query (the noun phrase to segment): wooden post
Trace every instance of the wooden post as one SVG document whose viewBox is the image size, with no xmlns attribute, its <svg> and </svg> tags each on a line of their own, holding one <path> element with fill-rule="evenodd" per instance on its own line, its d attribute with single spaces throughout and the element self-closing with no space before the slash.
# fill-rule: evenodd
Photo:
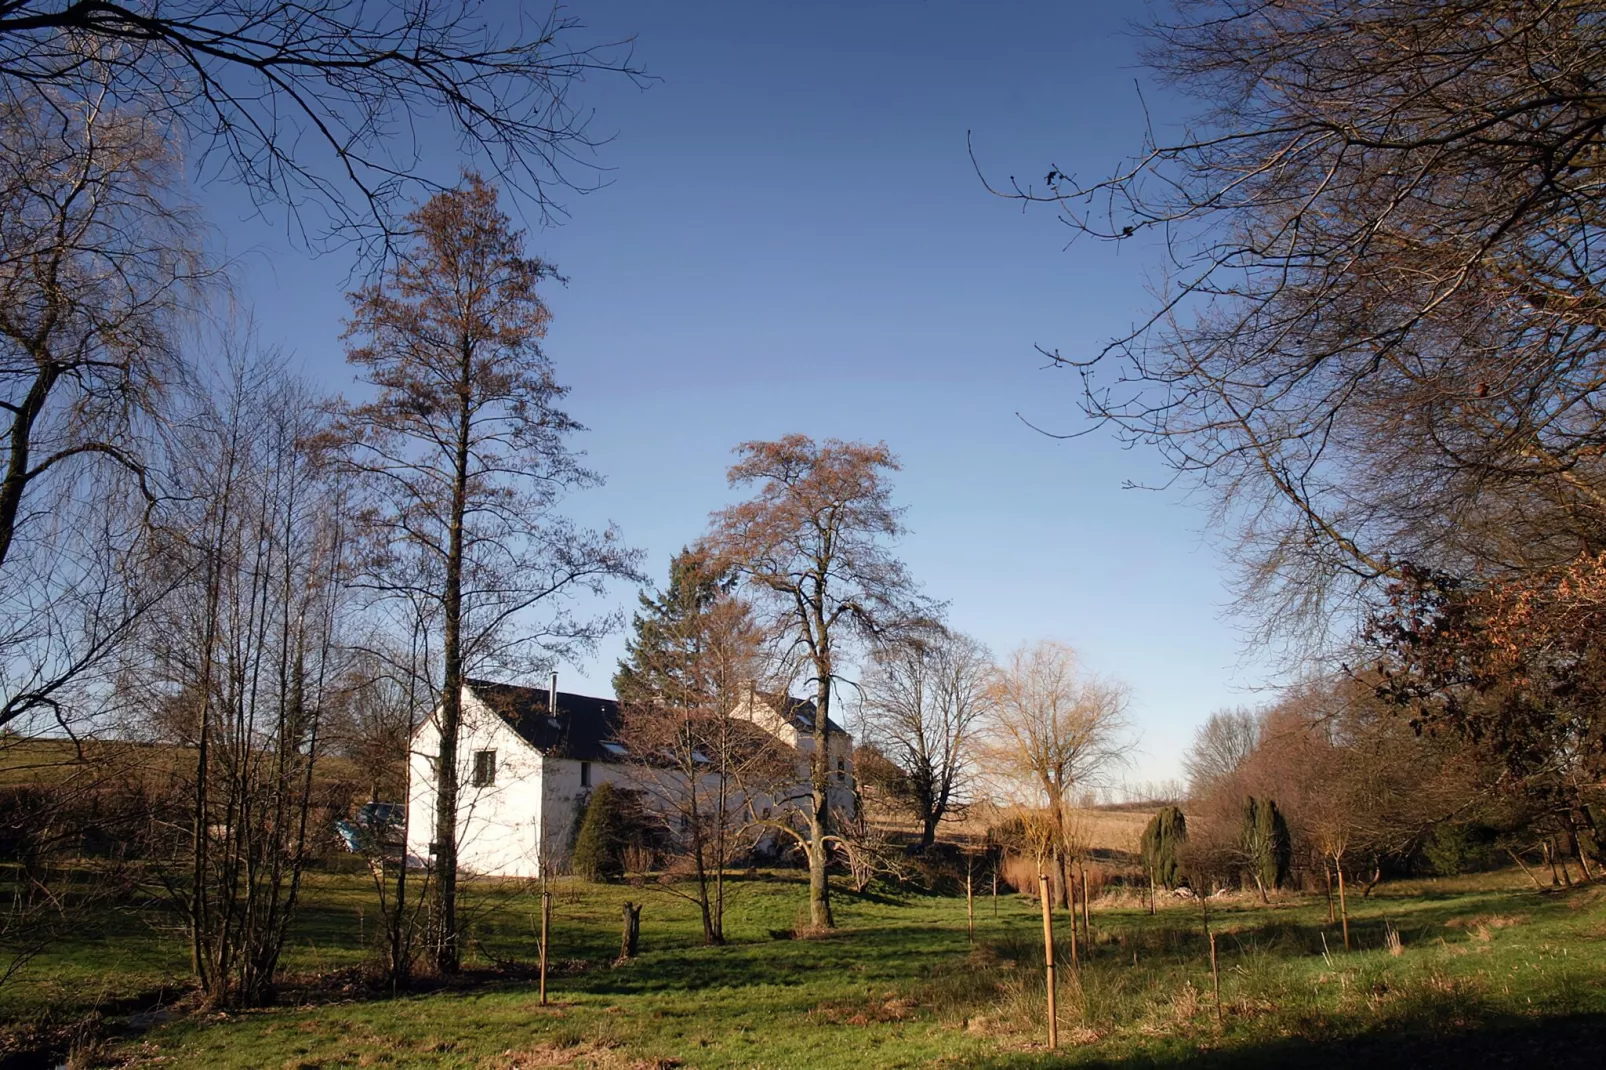
<svg viewBox="0 0 1606 1070">
<path fill-rule="evenodd" d="M 1071 920 L 1070 939 L 1071 964 L 1074 970 L 1079 970 L 1079 958 L 1076 887 L 1068 865 L 1061 867 L 1061 878 L 1065 885 L 1065 891 Z"/>
<path fill-rule="evenodd" d="M 967 857 L 966 885 L 968 934 L 970 943 L 974 945 L 974 919 L 973 882 L 973 870 L 974 860 Z"/>
<path fill-rule="evenodd" d="M 547 993 L 547 978 L 549 958 L 549 939 L 552 897 L 550 891 L 543 891 L 541 906 L 541 926 L 539 952 L 539 1001 L 541 1006 L 546 1006 L 548 1002 Z"/>
<path fill-rule="evenodd" d="M 1216 1021 L 1220 1023 L 1222 1017 L 1216 936 L 1213 931 L 1209 931 L 1209 940 Z"/>
<path fill-rule="evenodd" d="M 1329 925 L 1336 920 L 1332 883 L 1332 874 L 1325 857 L 1323 858 L 1324 881 Z"/>
<path fill-rule="evenodd" d="M 639 921 L 641 906 L 626 901 L 622 908 L 622 926 L 620 956 L 621 961 L 632 958 L 637 954 L 639 941 Z"/>
<path fill-rule="evenodd" d="M 1078 867 L 1081 883 L 1083 930 L 1089 954 L 1092 950 L 1092 943 L 1090 923 L 1090 904 L 1088 882 L 1085 866 L 1079 860 Z"/>
<path fill-rule="evenodd" d="M 1350 951 L 1350 938 L 1348 924 L 1346 891 L 1344 878 L 1341 863 L 1335 858 L 1334 865 L 1337 876 L 1339 895 L 1339 902 L 1342 925 L 1344 946 L 1346 951 Z"/>
<path fill-rule="evenodd" d="M 1048 1029 L 1048 1045 L 1051 1051 L 1057 1047 L 1057 1016 L 1053 930 L 1050 880 L 1046 874 L 1040 874 L 1040 895 L 1045 951 L 1045 959 Z"/>
<path fill-rule="evenodd" d="M 999 859 L 995 859 L 991 874 L 992 894 L 992 913 L 995 920 L 998 916 L 998 878 L 999 880 L 998 867 Z"/>
</svg>

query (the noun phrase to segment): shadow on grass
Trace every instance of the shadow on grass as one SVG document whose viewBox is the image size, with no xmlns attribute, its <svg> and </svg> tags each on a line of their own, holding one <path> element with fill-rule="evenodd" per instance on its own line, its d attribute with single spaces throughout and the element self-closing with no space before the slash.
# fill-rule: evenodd
<svg viewBox="0 0 1606 1070">
<path fill-rule="evenodd" d="M 971 1066 L 993 1070 L 1022 1070 L 1071 1065 L 1082 1067 L 1119 1067 L 1123 1070 L 1225 1070 L 1231 1068 L 1283 1068 L 1363 1067 L 1367 1070 L 1391 1070 L 1395 1068 L 1528 1067 L 1606 1067 L 1606 1015 L 1590 1014 L 1547 1018 L 1497 1018 L 1469 1028 L 1446 1031 L 1411 1030 L 1384 1031 L 1330 1040 L 1295 1038 L 1209 1050 L 1179 1045 L 1160 1052 L 1147 1051 L 1107 1060 L 1024 1053 L 974 1061 Z"/>
</svg>

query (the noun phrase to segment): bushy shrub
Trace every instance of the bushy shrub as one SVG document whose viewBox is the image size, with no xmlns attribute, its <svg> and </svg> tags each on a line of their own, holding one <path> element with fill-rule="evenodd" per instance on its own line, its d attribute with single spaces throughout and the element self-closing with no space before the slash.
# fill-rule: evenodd
<svg viewBox="0 0 1606 1070">
<path fill-rule="evenodd" d="M 1421 849 L 1422 859 L 1430 873 L 1439 876 L 1450 876 L 1487 870 L 1497 867 L 1502 860 L 1496 845 L 1494 831 L 1480 824 L 1445 822 L 1435 826 L 1424 838 Z"/>
<path fill-rule="evenodd" d="M 1273 800 L 1251 797 L 1247 799 L 1243 818 L 1242 845 L 1252 877 L 1263 893 L 1282 887 L 1288 879 L 1292 856 L 1291 838 L 1286 820 Z"/>
<path fill-rule="evenodd" d="M 628 842 L 626 819 L 619 793 L 612 784 L 605 782 L 594 788 L 587 803 L 575 842 L 572 859 L 573 873 L 595 883 L 620 880 L 625 872 L 624 855 Z"/>
<path fill-rule="evenodd" d="M 1175 887 L 1180 877 L 1180 866 L 1183 846 L 1187 839 L 1186 820 L 1180 809 L 1174 806 L 1167 806 L 1160 809 L 1151 820 L 1142 835 L 1140 852 L 1144 868 L 1157 884 L 1169 890 Z"/>
</svg>

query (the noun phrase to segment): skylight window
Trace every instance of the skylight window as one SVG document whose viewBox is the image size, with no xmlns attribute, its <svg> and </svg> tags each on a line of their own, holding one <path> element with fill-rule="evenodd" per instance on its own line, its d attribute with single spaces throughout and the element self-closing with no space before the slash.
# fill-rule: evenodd
<svg viewBox="0 0 1606 1070">
<path fill-rule="evenodd" d="M 614 741 L 606 741 L 601 743 L 602 749 L 609 754 L 616 757 L 623 757 L 627 756 L 629 752 L 627 747 L 621 743 Z"/>
</svg>

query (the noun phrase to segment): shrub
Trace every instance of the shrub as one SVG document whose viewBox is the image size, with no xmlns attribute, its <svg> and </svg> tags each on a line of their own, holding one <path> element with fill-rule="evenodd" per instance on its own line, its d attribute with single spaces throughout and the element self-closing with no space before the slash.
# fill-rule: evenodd
<svg viewBox="0 0 1606 1070">
<path fill-rule="evenodd" d="M 1493 830 L 1479 824 L 1446 822 L 1434 826 L 1422 842 L 1422 859 L 1431 873 L 1437 876 L 1450 876 L 1493 869 L 1503 861 L 1497 849 Z"/>
<path fill-rule="evenodd" d="M 1155 882 L 1169 890 L 1175 887 L 1179 878 L 1182 847 L 1187 838 L 1186 820 L 1180 809 L 1174 806 L 1165 806 L 1151 819 L 1142 836 L 1140 850 L 1144 867 Z"/>
<path fill-rule="evenodd" d="M 622 878 L 625 872 L 624 854 L 628 839 L 625 816 L 619 793 L 610 783 L 604 782 L 593 791 L 586 806 L 573 851 L 572 866 L 574 873 L 593 882 L 615 881 Z"/>
<path fill-rule="evenodd" d="M 1280 887 L 1287 882 L 1292 857 L 1291 840 L 1286 821 L 1273 799 L 1256 799 L 1252 796 L 1247 799 L 1243 820 L 1242 846 L 1249 865 L 1251 876 L 1263 894 Z"/>
</svg>

